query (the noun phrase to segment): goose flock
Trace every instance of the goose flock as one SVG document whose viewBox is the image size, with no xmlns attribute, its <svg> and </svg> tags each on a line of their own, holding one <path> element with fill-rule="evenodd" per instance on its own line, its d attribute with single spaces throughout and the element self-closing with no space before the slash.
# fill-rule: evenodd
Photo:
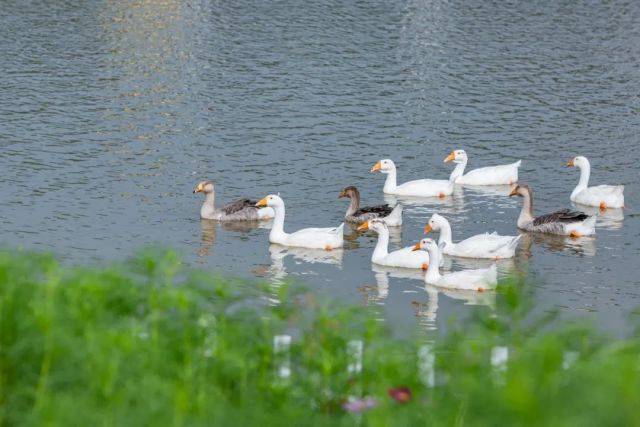
<svg viewBox="0 0 640 427">
<path fill-rule="evenodd" d="M 480 292 L 495 288 L 497 281 L 496 263 L 485 269 L 469 269 L 441 274 L 444 256 L 495 260 L 513 258 L 522 235 L 504 236 L 495 232 L 478 234 L 454 243 L 450 222 L 443 216 L 435 212 L 425 224 L 424 233 L 439 232 L 438 241 L 426 237 L 414 245 L 390 252 L 388 248 L 390 232 L 389 227 L 401 227 L 403 212 L 401 203 L 395 205 L 361 206 L 360 194 L 356 186 L 347 186 L 340 193 L 338 198 L 348 198 L 350 202 L 345 214 L 345 222 L 358 224 L 357 231 L 371 230 L 377 233 L 378 238 L 370 260 L 374 265 L 423 270 L 425 283 L 439 288 Z M 419 179 L 398 184 L 396 164 L 390 159 L 379 160 L 370 170 L 387 175 L 382 192 L 389 195 L 432 198 L 444 198 L 452 194 L 456 185 L 472 185 L 479 186 L 510 185 L 510 196 L 523 197 L 522 208 L 516 222 L 517 228 L 526 232 L 552 234 L 576 238 L 595 234 L 596 216 L 565 208 L 548 214 L 533 216 L 533 191 L 529 185 L 518 183 L 518 171 L 522 160 L 510 164 L 478 168 L 465 173 L 468 158 L 465 150 L 454 150 L 443 161 L 457 164 L 448 179 Z M 243 198 L 217 208 L 215 204 L 214 182 L 202 180 L 194 189 L 193 193 L 204 193 L 205 199 L 200 211 L 200 218 L 221 221 L 251 221 L 273 219 L 268 241 L 282 246 L 331 251 L 344 247 L 343 223 L 337 227 L 305 228 L 289 233 L 284 230 L 285 202 L 278 194 L 270 194 L 258 201 Z M 567 166 L 580 168 L 580 179 L 569 199 L 575 203 L 599 208 L 600 212 L 624 207 L 624 186 L 601 185 L 589 187 L 590 163 L 586 157 L 577 156 L 567 162 Z"/>
</svg>

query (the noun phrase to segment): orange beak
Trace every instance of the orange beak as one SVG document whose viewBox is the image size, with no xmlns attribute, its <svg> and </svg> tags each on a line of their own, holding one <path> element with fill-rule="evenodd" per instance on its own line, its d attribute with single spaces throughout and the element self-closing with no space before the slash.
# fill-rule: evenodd
<svg viewBox="0 0 640 427">
<path fill-rule="evenodd" d="M 509 195 L 509 197 L 515 196 L 518 195 L 517 188 L 518 187 L 514 187 L 511 191 Z"/>
<path fill-rule="evenodd" d="M 574 161 L 575 160 L 571 159 L 567 162 L 566 166 L 569 167 L 573 167 L 574 165 Z"/>
<path fill-rule="evenodd" d="M 365 221 L 357 227 L 357 231 L 365 231 L 369 230 L 369 222 L 367 221 Z"/>
<path fill-rule="evenodd" d="M 455 152 L 452 151 L 444 160 L 444 164 L 445 163 L 455 160 Z"/>
<path fill-rule="evenodd" d="M 255 206 L 258 207 L 266 207 L 267 205 L 267 199 L 266 197 L 257 202 Z"/>
<path fill-rule="evenodd" d="M 433 230 L 433 228 L 428 224 L 427 224 L 424 229 L 424 234 L 427 234 Z"/>
<path fill-rule="evenodd" d="M 200 184 L 198 184 L 198 185 L 193 191 L 194 195 L 196 193 L 202 192 L 203 190 L 203 186 Z"/>
<path fill-rule="evenodd" d="M 378 171 L 382 169 L 382 165 L 380 161 L 379 161 L 371 168 L 370 172 L 374 172 Z"/>
<path fill-rule="evenodd" d="M 421 249 L 421 246 L 419 241 L 418 243 L 417 243 L 413 246 L 412 251 L 417 251 Z"/>
</svg>

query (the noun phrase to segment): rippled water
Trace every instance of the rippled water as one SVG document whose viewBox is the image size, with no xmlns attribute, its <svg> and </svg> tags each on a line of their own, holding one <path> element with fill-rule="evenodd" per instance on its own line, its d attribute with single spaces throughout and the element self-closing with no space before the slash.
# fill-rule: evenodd
<svg viewBox="0 0 640 427">
<path fill-rule="evenodd" d="M 367 172 L 377 159 L 388 156 L 397 162 L 400 182 L 421 177 L 446 178 L 452 169 L 441 161 L 454 147 L 468 150 L 471 168 L 523 159 L 520 177 L 536 190 L 536 212 L 570 206 L 568 197 L 579 176 L 562 165 L 577 153 L 593 159 L 592 183 L 626 184 L 627 209 L 616 218 L 600 218 L 597 237 L 575 242 L 560 238 L 526 238 L 515 261 L 500 264 L 501 270 L 529 265 L 539 310 L 558 308 L 570 316 L 596 312 L 595 318 L 609 330 L 620 330 L 631 310 L 640 304 L 638 190 L 637 152 L 640 132 L 640 3 L 632 1 L 592 2 L 466 2 L 462 1 L 298 2 L 237 2 L 160 0 L 72 2 L 4 0 L 0 9 L 0 171 L 0 239 L 7 245 L 54 251 L 70 263 L 124 258 L 147 244 L 158 243 L 180 249 L 189 263 L 234 276 L 301 280 L 334 298 L 380 304 L 382 315 L 398 326 L 418 321 L 428 327 L 443 327 L 449 314 L 464 316 L 468 304 L 492 304 L 491 297 L 426 290 L 419 274 L 372 268 L 369 260 L 375 236 L 349 234 L 346 250 L 327 254 L 285 250 L 267 244 L 268 229 L 214 224 L 197 219 L 201 199 L 190 193 L 197 181 L 207 178 L 217 182 L 217 196 L 224 200 L 280 192 L 287 205 L 286 228 L 339 225 L 347 204 L 336 196 L 345 185 L 359 186 L 365 203 L 381 202 L 384 177 Z M 521 203 L 500 193 L 463 189 L 446 202 L 407 205 L 402 233 L 394 237 L 395 245 L 415 243 L 428 216 L 437 210 L 450 218 L 456 238 L 490 230 L 512 235 Z M 449 267 L 456 269 L 476 264 L 454 260 Z"/>
</svg>

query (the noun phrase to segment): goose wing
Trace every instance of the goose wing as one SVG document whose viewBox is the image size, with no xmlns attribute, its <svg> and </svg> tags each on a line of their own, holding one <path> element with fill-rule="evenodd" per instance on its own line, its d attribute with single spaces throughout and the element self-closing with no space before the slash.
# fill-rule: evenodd
<svg viewBox="0 0 640 427">
<path fill-rule="evenodd" d="M 538 226 L 546 224 L 555 223 L 572 223 L 581 222 L 587 219 L 588 215 L 582 212 L 578 211 L 572 211 L 568 209 L 564 209 L 549 214 L 540 216 L 535 218 L 533 222 L 533 226 Z"/>
<path fill-rule="evenodd" d="M 389 215 L 392 211 L 391 207 L 387 205 L 376 205 L 378 206 L 363 207 L 354 212 L 353 216 L 358 216 L 368 214 L 375 214 L 381 217 L 385 217 Z"/>
<path fill-rule="evenodd" d="M 224 213 L 228 215 L 233 214 L 247 208 L 255 208 L 256 201 L 251 200 L 247 198 L 243 198 L 227 204 L 221 209 Z"/>
</svg>

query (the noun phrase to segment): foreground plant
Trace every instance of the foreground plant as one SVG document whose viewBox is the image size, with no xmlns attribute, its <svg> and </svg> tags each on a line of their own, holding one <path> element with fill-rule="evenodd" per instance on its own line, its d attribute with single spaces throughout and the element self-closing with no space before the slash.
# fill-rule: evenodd
<svg viewBox="0 0 640 427">
<path fill-rule="evenodd" d="M 323 300 L 298 286 L 264 287 L 183 268 L 172 252 L 145 252 L 126 264 L 105 268 L 62 268 L 50 255 L 0 252 L 0 424 L 103 425 L 349 425 L 360 423 L 371 425 L 631 425 L 640 423 L 636 402 L 640 401 L 639 350 L 638 339 L 612 340 L 590 329 L 571 327 L 555 319 L 531 316 L 528 285 L 515 280 L 499 284 L 496 309 L 478 308 L 470 319 L 452 324 L 445 336 L 416 332 L 411 339 L 395 340 L 367 307 L 354 307 Z"/>
</svg>

